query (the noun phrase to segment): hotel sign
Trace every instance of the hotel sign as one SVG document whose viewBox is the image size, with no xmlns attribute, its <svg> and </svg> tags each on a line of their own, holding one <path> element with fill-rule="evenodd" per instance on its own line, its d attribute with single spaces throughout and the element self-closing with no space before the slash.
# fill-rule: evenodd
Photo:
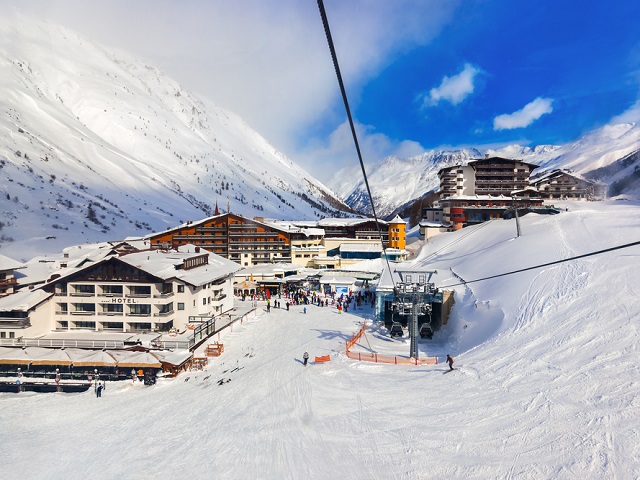
<svg viewBox="0 0 640 480">
<path fill-rule="evenodd" d="M 133 304 L 137 303 L 136 299 L 134 298 L 113 298 L 111 301 L 111 303 L 115 303 L 122 304 L 126 303 L 127 304 Z"/>
</svg>

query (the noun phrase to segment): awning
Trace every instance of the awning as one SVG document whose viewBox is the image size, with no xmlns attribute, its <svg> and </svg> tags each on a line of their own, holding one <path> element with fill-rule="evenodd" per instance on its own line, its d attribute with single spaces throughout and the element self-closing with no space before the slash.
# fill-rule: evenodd
<svg viewBox="0 0 640 480">
<path fill-rule="evenodd" d="M 107 351 L 99 350 L 65 349 L 65 350 L 71 359 L 74 367 L 114 367 L 118 364 L 116 361 Z"/>
<path fill-rule="evenodd" d="M 161 368 L 162 366 L 159 360 L 152 354 L 147 352 L 129 351 L 110 351 L 109 353 L 116 359 L 118 368 L 140 367 L 141 368 Z"/>
<path fill-rule="evenodd" d="M 31 360 L 24 349 L 20 348 L 0 347 L 0 364 L 6 365 L 10 364 L 14 364 L 27 365 L 31 363 Z"/>
<path fill-rule="evenodd" d="M 36 347 L 27 347 L 25 350 L 27 355 L 32 359 L 31 364 L 34 365 L 67 366 L 71 365 L 72 362 L 65 350 L 59 349 Z"/>
</svg>

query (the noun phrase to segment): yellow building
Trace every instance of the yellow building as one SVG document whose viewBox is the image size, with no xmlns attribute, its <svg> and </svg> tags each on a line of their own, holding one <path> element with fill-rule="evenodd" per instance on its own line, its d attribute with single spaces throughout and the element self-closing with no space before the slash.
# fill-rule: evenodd
<svg viewBox="0 0 640 480">
<path fill-rule="evenodd" d="M 388 222 L 388 248 L 395 248 L 400 250 L 404 250 L 406 246 L 406 222 L 397 214 L 395 218 Z"/>
</svg>

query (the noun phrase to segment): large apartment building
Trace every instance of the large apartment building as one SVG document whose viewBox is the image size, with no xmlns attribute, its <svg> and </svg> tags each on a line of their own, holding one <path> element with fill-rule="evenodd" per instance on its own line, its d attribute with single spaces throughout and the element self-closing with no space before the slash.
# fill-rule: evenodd
<svg viewBox="0 0 640 480">
<path fill-rule="evenodd" d="M 506 211 L 512 208 L 527 208 L 541 205 L 542 201 L 535 188 L 530 187 L 529 180 L 531 172 L 538 166 L 527 162 L 497 157 L 489 157 L 482 159 L 474 160 L 465 165 L 459 165 L 443 168 L 438 173 L 440 181 L 440 197 L 438 204 L 442 211 L 442 223 L 449 225 L 448 230 L 457 230 L 466 226 L 497 218 L 501 218 Z M 443 230 L 442 226 L 437 226 L 435 234 Z"/>
<path fill-rule="evenodd" d="M 227 213 L 207 218 L 196 222 L 188 222 L 180 226 L 161 232 L 148 235 L 144 239 L 150 242 L 151 248 L 174 248 L 188 244 L 198 246 L 237 263 L 244 267 L 259 264 L 279 262 L 291 262 L 291 238 L 288 232 L 273 225 L 268 225 L 259 221 L 245 218 L 237 214 Z"/>
<path fill-rule="evenodd" d="M 440 198 L 455 196 L 488 195 L 497 196 L 501 195 L 510 196 L 515 192 L 527 189 L 529 185 L 529 179 L 531 172 L 538 166 L 530 163 L 498 157 L 489 157 L 484 159 L 471 161 L 466 165 L 459 165 L 443 168 L 438 173 L 440 181 Z"/>
<path fill-rule="evenodd" d="M 346 258 L 340 260 L 342 253 L 333 251 L 343 243 L 376 244 L 394 250 L 396 259 L 402 257 L 405 244 L 405 222 L 398 217 L 391 223 L 380 221 L 380 232 L 374 219 L 366 218 L 327 218 L 315 221 L 282 221 L 260 218 L 248 219 L 236 214 L 227 213 L 207 218 L 196 222 L 190 222 L 163 232 L 150 234 L 143 238 L 152 248 L 176 248 L 183 245 L 191 244 L 215 253 L 246 267 L 270 263 L 292 263 L 311 267 L 328 268 L 338 268 Z M 351 247 L 350 253 L 344 253 L 354 264 L 357 260 L 357 252 L 351 251 L 356 247 Z M 371 255 L 369 247 L 361 247 L 363 259 Z M 383 250 L 380 246 L 378 258 Z M 317 262 L 326 257 L 326 261 Z"/>
<path fill-rule="evenodd" d="M 548 199 L 594 200 L 602 200 L 606 198 L 607 190 L 607 186 L 605 183 L 591 180 L 573 172 L 566 170 L 558 169 L 546 173 L 541 176 L 531 179 L 531 185 L 536 188 L 542 197 Z"/>
</svg>

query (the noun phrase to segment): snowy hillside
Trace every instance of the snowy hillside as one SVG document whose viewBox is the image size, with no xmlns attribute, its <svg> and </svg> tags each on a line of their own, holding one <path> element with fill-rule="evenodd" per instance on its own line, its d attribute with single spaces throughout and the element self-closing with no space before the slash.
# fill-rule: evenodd
<svg viewBox="0 0 640 480">
<path fill-rule="evenodd" d="M 153 386 L 109 383 L 101 399 L 91 391 L 81 394 L 0 394 L 4 474 L 9 478 L 154 478 L 331 479 L 345 476 L 356 479 L 632 479 L 640 472 L 638 413 L 640 406 L 640 274 L 637 268 L 640 245 L 507 276 L 476 282 L 472 281 L 640 240 L 640 203 L 609 202 L 567 203 L 569 211 L 553 216 L 522 216 L 522 236 L 516 238 L 514 221 L 495 220 L 479 226 L 435 237 L 423 250 L 416 264 L 437 270 L 436 284 L 456 289 L 456 301 L 449 324 L 430 340 L 420 340 L 421 355 L 454 356 L 458 370 L 443 376 L 447 365 L 421 366 L 383 365 L 349 360 L 344 354 L 345 343 L 371 313 L 370 307 L 341 314 L 334 309 L 310 306 L 306 315 L 300 307 L 264 312 L 224 334 L 225 352 L 203 372 L 191 372 Z M 408 338 L 391 339 L 383 326 L 370 326 L 356 349 L 407 356 L 410 347 Z M 330 363 L 301 366 L 303 351 L 311 355 L 331 355 Z"/>
<path fill-rule="evenodd" d="M 640 152 L 640 124 L 627 124 L 609 125 L 593 131 L 576 141 L 562 146 L 544 145 L 532 147 L 512 145 L 495 150 L 491 149 L 481 152 L 475 149 L 450 151 L 430 150 L 417 157 L 404 158 L 390 157 L 383 160 L 367 171 L 377 213 L 383 216 L 439 187 L 437 173 L 439 169 L 458 163 L 463 163 L 489 155 L 521 160 L 541 166 L 533 172 L 534 176 L 549 170 L 563 168 L 609 184 L 619 182 L 625 186 L 614 194 L 626 193 L 640 199 L 640 180 L 635 177 L 640 169 L 640 158 L 628 159 L 635 152 Z M 371 211 L 360 168 L 353 167 L 337 173 L 329 184 L 351 207 L 367 212 Z M 626 156 L 628 160 L 621 165 L 604 170 Z"/>
<path fill-rule="evenodd" d="M 636 150 L 640 149 L 640 124 L 629 124 L 607 125 L 593 131 L 576 141 L 562 146 L 539 146 L 534 148 L 517 146 L 511 146 L 496 150 L 488 150 L 488 154 L 512 158 L 518 158 L 539 165 L 539 170 L 543 170 L 560 167 L 569 169 L 582 174 L 594 169 L 604 167 Z"/>
<path fill-rule="evenodd" d="M 181 86 L 151 66 L 98 46 L 64 28 L 23 18 L 15 23 L 0 19 L 0 95 L 3 104 L 0 125 L 0 252 L 13 258 L 27 258 L 37 253 L 56 252 L 71 244 L 145 234 L 211 215 L 217 200 L 221 211 L 230 210 L 248 216 L 260 215 L 281 218 L 314 218 L 338 215 L 338 209 L 347 209 L 334 194 L 280 153 L 238 117 L 184 90 Z"/>
<path fill-rule="evenodd" d="M 401 205 L 412 199 L 419 197 L 428 191 L 439 187 L 437 172 L 442 168 L 459 163 L 465 163 L 473 159 L 481 158 L 482 154 L 478 151 L 473 149 L 463 149 L 454 151 L 434 150 L 428 151 L 421 155 L 404 159 L 392 156 L 382 160 L 371 168 L 366 170 L 377 214 L 381 217 L 388 215 Z M 348 205 L 357 210 L 366 213 L 371 213 L 371 208 L 360 166 L 356 166 L 337 172 L 329 184 L 343 198 Z"/>
</svg>

